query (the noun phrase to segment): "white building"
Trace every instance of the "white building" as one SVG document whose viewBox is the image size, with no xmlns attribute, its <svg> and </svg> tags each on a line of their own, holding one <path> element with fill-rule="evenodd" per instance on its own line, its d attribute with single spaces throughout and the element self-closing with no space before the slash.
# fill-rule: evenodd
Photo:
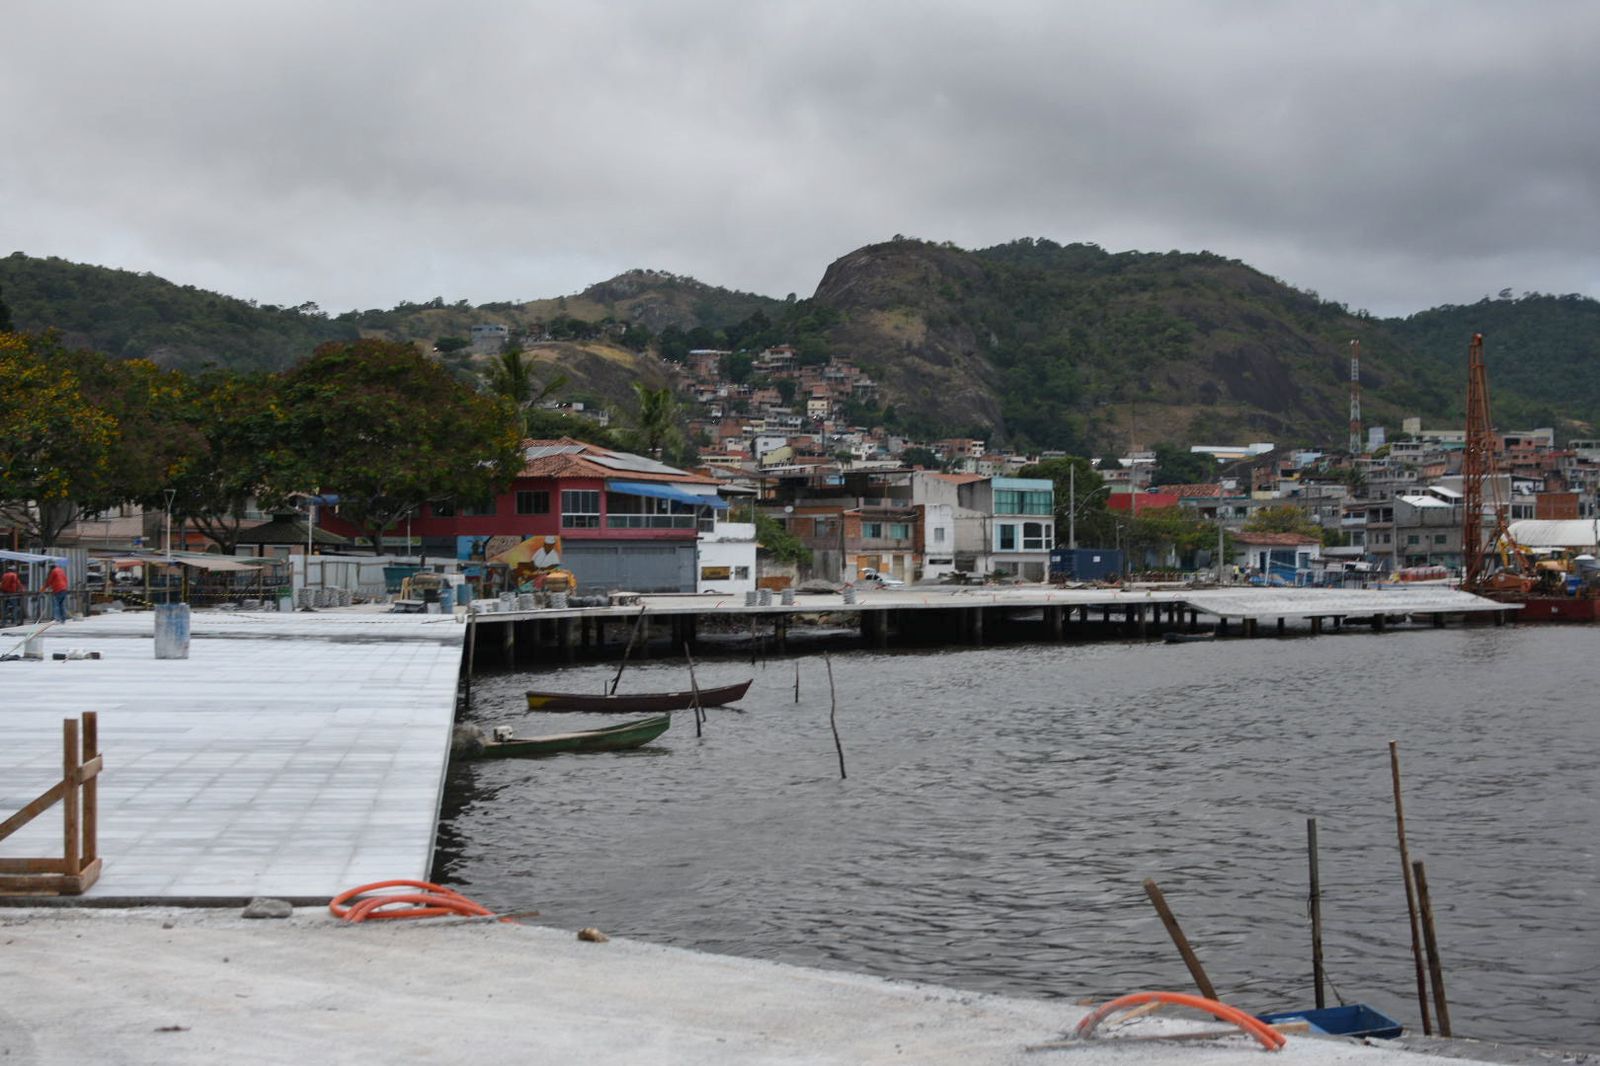
<svg viewBox="0 0 1600 1066">
<path fill-rule="evenodd" d="M 717 521 L 710 531 L 702 530 L 696 542 L 697 592 L 739 595 L 756 588 L 756 528 L 754 523 Z"/>
</svg>

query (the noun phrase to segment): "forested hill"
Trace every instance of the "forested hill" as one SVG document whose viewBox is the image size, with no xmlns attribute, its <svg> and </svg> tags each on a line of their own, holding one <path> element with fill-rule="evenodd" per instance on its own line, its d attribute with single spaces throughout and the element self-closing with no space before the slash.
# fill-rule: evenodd
<svg viewBox="0 0 1600 1066">
<path fill-rule="evenodd" d="M 1347 437 L 1349 341 L 1361 340 L 1364 421 L 1398 430 L 1400 419 L 1415 414 L 1431 424 L 1459 424 L 1464 400 L 1466 344 L 1473 332 L 1485 332 L 1496 419 L 1501 426 L 1556 425 L 1564 435 L 1588 435 L 1600 412 L 1600 303 L 1581 297 L 1528 295 L 1432 309 L 1401 319 L 1378 319 L 1327 300 L 1213 253 L 1109 253 L 1093 245 L 1024 240 L 979 250 L 898 238 L 849 253 L 830 266 L 812 298 L 782 300 L 716 288 L 685 277 L 636 269 L 570 296 L 476 305 L 438 299 L 328 317 L 312 303 L 290 308 L 263 306 L 133 273 L 16 254 L 0 260 L 0 288 L 18 329 L 60 328 L 72 343 L 189 369 L 211 363 L 241 369 L 276 369 L 298 360 L 325 339 L 377 336 L 451 351 L 463 347 L 473 324 L 496 322 L 528 341 L 541 362 L 562 364 L 578 397 L 631 403 L 631 380 L 661 380 L 659 353 L 674 359 L 691 347 L 754 347 L 788 341 L 809 361 L 843 356 L 866 368 L 881 385 L 881 405 L 850 410 L 853 419 L 884 424 L 917 436 L 975 435 L 1018 446 L 1099 452 L 1138 443 L 1252 440 L 1339 447 Z"/>
<path fill-rule="evenodd" d="M 151 359 L 161 365 L 191 370 L 210 364 L 237 370 L 276 370 L 303 358 L 323 341 L 371 336 L 432 346 L 441 338 L 466 339 L 475 324 L 503 324 L 514 331 L 554 325 L 558 340 L 579 342 L 606 339 L 606 331 L 591 328 L 603 323 L 637 324 L 644 329 L 635 347 L 640 348 L 664 331 L 703 332 L 707 344 L 714 334 L 762 312 L 780 318 L 785 301 L 722 289 L 660 271 L 634 270 L 571 296 L 473 306 L 464 300 L 449 304 L 442 298 L 383 309 L 351 311 L 330 317 L 312 301 L 291 308 L 260 304 L 170 282 L 157 276 L 17 253 L 0 258 L 0 289 L 17 330 L 59 329 L 69 344 L 92 348 L 118 357 Z"/>
<path fill-rule="evenodd" d="M 830 265 L 815 297 L 843 319 L 832 340 L 875 368 L 892 396 L 935 424 L 998 425 L 1007 437 L 1034 445 L 1095 450 L 1137 442 L 1247 439 L 1333 444 L 1347 437 L 1349 340 L 1362 340 L 1367 420 L 1394 425 L 1404 413 L 1445 414 L 1454 386 L 1439 364 L 1400 347 L 1383 324 L 1302 292 L 1234 260 L 1208 254 L 1109 253 L 1095 246 L 1025 240 L 978 251 L 900 239 L 858 250 Z"/>
<path fill-rule="evenodd" d="M 1528 293 L 1517 299 L 1505 291 L 1497 298 L 1485 298 L 1472 305 L 1439 307 L 1385 323 L 1398 342 L 1463 381 L 1466 349 L 1472 333 L 1484 333 L 1485 359 L 1497 421 L 1504 425 L 1552 425 L 1564 416 L 1600 426 L 1600 302 L 1574 294 L 1556 296 Z"/>
<path fill-rule="evenodd" d="M 69 345 L 92 348 L 117 357 L 141 357 L 186 370 L 212 364 L 239 369 L 280 369 L 307 355 L 322 341 L 357 337 L 355 324 L 327 319 L 312 303 L 296 308 L 258 307 L 254 303 L 167 281 L 153 275 L 33 257 L 18 252 L 0 259 L 0 289 L 17 330 L 37 332 L 52 328 L 60 330 Z"/>
</svg>

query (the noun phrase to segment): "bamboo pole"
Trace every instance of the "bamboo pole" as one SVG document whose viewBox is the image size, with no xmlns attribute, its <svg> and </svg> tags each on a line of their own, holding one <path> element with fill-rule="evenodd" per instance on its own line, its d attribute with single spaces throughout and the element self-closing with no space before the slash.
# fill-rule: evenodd
<svg viewBox="0 0 1600 1066">
<path fill-rule="evenodd" d="M 831 665 L 831 657 L 824 651 L 824 659 L 828 674 L 830 691 L 830 722 L 839 762 L 840 774 L 842 780 L 847 778 L 844 756 L 836 722 L 836 714 L 837 706 L 836 693 Z"/>
<path fill-rule="evenodd" d="M 702 724 L 705 718 L 696 679 L 694 662 L 690 650 L 689 645 L 686 641 L 683 646 L 689 670 L 693 700 L 693 709 L 696 727 L 696 734 L 698 738 L 703 735 Z"/>
<path fill-rule="evenodd" d="M 1324 969 L 1317 825 L 1315 817 L 1307 819 L 1311 922 L 1312 932 L 1312 954 L 1315 1007 L 1322 1010 L 1326 1005 L 1324 989 Z"/>
<path fill-rule="evenodd" d="M 1147 878 L 1143 883 L 1144 889 L 1158 913 L 1164 926 L 1203 996 L 1209 999 L 1218 1000 L 1216 991 L 1193 949 L 1190 945 L 1165 900 L 1162 892 L 1155 881 Z"/>
<path fill-rule="evenodd" d="M 1419 860 L 1412 863 L 1422 920 L 1424 935 L 1438 1021 L 1439 1035 L 1449 1038 L 1453 1035 L 1449 1017 L 1441 963 L 1428 886 L 1423 862 Z"/>
<path fill-rule="evenodd" d="M 1397 741 L 1390 740 L 1389 744 L 1398 844 L 1403 875 L 1411 938 L 1411 947 L 1414 963 L 1415 979 L 1424 1035 L 1433 1034 L 1417 909 L 1416 897 L 1406 835 L 1401 790 L 1401 776 Z"/>
<path fill-rule="evenodd" d="M 616 674 L 611 682 L 609 694 L 614 695 L 635 643 L 644 622 L 647 605 L 642 605 L 625 649 Z"/>
</svg>

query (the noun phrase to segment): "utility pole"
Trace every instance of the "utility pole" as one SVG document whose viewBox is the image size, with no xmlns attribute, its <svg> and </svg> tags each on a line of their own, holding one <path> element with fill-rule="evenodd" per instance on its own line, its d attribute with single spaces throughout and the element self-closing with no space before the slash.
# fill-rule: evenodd
<svg viewBox="0 0 1600 1066">
<path fill-rule="evenodd" d="M 1069 549 L 1075 551 L 1077 547 L 1075 528 L 1076 507 L 1075 500 L 1075 464 L 1069 467 Z"/>
</svg>

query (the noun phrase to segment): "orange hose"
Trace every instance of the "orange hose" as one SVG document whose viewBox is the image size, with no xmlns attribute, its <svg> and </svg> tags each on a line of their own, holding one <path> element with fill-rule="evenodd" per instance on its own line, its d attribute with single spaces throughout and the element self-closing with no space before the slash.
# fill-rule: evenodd
<svg viewBox="0 0 1600 1066">
<path fill-rule="evenodd" d="M 329 910 L 338 919 L 353 922 L 383 919 L 417 918 L 447 915 L 482 917 L 494 915 L 489 909 L 451 889 L 427 882 L 404 879 L 396 879 L 362 885 L 342 892 L 330 901 Z M 409 893 L 380 893 L 358 900 L 348 907 L 343 905 L 365 894 L 392 887 L 413 888 L 421 891 Z M 409 904 L 404 910 L 387 911 L 382 910 L 398 904 Z"/>
<path fill-rule="evenodd" d="M 1098 1025 L 1111 1015 L 1126 1008 L 1153 1001 L 1189 1007 L 1208 1012 L 1220 1020 L 1232 1023 L 1254 1037 L 1269 1051 L 1281 1050 L 1288 1039 L 1265 1023 L 1243 1011 L 1215 1000 L 1191 994 L 1159 991 L 1135 992 L 1112 1000 L 1096 1008 L 1079 1023 L 1076 1030 L 1078 1037 L 1089 1038 Z"/>
</svg>

